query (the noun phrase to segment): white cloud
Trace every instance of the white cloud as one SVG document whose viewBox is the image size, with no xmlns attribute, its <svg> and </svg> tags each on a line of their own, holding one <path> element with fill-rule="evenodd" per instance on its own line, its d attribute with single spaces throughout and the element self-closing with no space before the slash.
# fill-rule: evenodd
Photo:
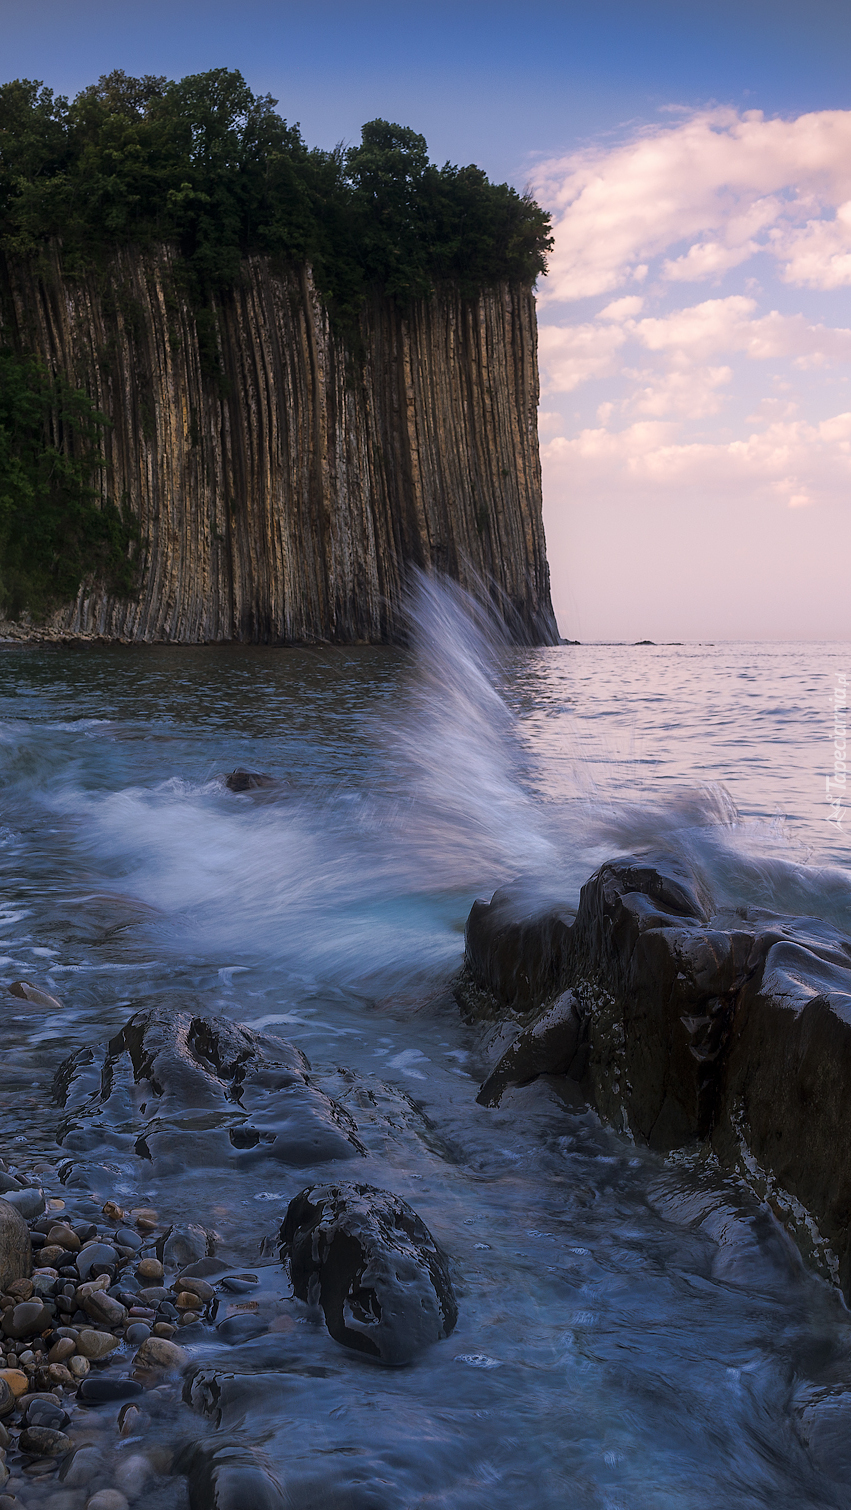
<svg viewBox="0 0 851 1510">
<path fill-rule="evenodd" d="M 642 296 L 626 296 L 608 304 L 598 313 L 597 318 L 619 322 L 627 319 L 636 317 L 642 310 L 645 302 Z"/>
<path fill-rule="evenodd" d="M 851 111 L 820 111 L 785 120 L 725 108 L 695 113 L 676 125 L 656 127 L 613 149 L 598 149 L 543 163 L 536 178 L 536 195 L 555 209 L 555 244 L 543 300 L 569 300 L 606 293 L 646 275 L 651 260 L 686 242 L 686 251 L 666 261 L 661 271 L 671 280 L 714 278 L 764 249 L 779 259 L 787 282 L 823 289 L 851 284 Z"/>
<path fill-rule="evenodd" d="M 553 482 L 566 471 L 575 496 L 628 489 L 636 496 L 649 490 L 654 498 L 664 491 L 675 491 L 686 505 L 693 496 L 720 491 L 727 495 L 738 494 L 744 499 L 767 496 L 794 509 L 818 502 L 846 503 L 851 485 L 851 412 L 845 412 L 815 424 L 799 420 L 778 421 L 740 440 L 716 442 L 680 440 L 676 423 L 647 420 L 637 422 L 618 432 L 588 428 L 573 438 L 558 437 L 543 448 L 546 470 Z"/>
<path fill-rule="evenodd" d="M 602 327 L 591 323 L 564 327 L 542 327 L 539 332 L 539 347 L 543 384 L 546 392 L 569 392 L 589 379 L 609 375 L 617 370 L 616 355 L 627 338 L 626 334 L 619 326 L 611 325 Z"/>
<path fill-rule="evenodd" d="M 651 372 L 627 371 L 625 375 L 641 384 L 632 394 L 626 406 L 636 413 L 660 418 L 672 414 L 694 419 L 717 413 L 722 406 L 722 397 L 717 390 L 731 382 L 733 374 L 729 366 L 695 368 L 688 371 L 673 371 L 660 376 Z"/>
</svg>

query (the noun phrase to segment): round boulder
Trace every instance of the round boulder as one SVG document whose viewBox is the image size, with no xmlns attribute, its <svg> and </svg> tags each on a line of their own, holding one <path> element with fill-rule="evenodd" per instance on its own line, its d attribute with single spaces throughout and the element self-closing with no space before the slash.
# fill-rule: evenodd
<svg viewBox="0 0 851 1510">
<path fill-rule="evenodd" d="M 32 1255 L 30 1237 L 26 1222 L 14 1205 L 5 1199 L 0 1199 L 0 1289 L 6 1290 L 10 1284 L 17 1280 L 29 1277 L 32 1266 Z"/>
</svg>

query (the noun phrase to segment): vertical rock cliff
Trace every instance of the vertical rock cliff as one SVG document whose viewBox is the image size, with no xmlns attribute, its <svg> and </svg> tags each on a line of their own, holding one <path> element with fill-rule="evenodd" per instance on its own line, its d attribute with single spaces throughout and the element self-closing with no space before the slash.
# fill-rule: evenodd
<svg viewBox="0 0 851 1510">
<path fill-rule="evenodd" d="M 2 305 L 3 339 L 39 354 L 89 394 L 112 423 L 105 440 L 104 491 L 132 510 L 140 526 L 140 589 L 125 601 L 88 586 L 52 623 L 65 633 L 141 641 L 385 641 L 400 634 L 405 577 L 411 566 L 435 569 L 468 586 L 484 581 L 515 640 L 537 643 L 555 642 L 543 529 L 536 417 L 538 394 L 535 306 L 531 290 L 505 284 L 469 302 L 450 289 L 404 312 L 378 297 L 364 310 L 356 355 L 333 328 L 308 272 L 279 273 L 260 256 L 246 260 L 239 286 L 199 320 L 180 290 L 173 254 L 164 247 L 154 254 L 125 250 L 84 278 L 65 277 L 57 253 L 51 266 L 6 263 Z"/>
</svg>

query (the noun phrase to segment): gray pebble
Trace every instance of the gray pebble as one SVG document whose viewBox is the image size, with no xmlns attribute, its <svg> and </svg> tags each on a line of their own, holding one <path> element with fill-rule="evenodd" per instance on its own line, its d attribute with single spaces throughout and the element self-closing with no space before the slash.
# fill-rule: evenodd
<svg viewBox="0 0 851 1510">
<path fill-rule="evenodd" d="M 149 1326 L 143 1321 L 134 1322 L 127 1327 L 124 1335 L 126 1342 L 135 1347 L 137 1347 L 149 1337 L 151 1333 Z"/>
</svg>

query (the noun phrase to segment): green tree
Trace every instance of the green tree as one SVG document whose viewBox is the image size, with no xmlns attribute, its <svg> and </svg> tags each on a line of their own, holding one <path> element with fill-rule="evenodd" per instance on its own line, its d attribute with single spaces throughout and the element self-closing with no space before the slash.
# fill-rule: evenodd
<svg viewBox="0 0 851 1510">
<path fill-rule="evenodd" d="M 102 581 L 115 595 L 131 593 L 136 576 L 130 553 L 139 534 L 130 515 L 122 515 L 112 502 L 103 502 L 92 484 L 103 464 L 99 443 L 106 421 L 84 392 L 75 389 L 61 376 L 52 376 L 37 358 L 0 350 L 0 605 L 7 616 L 17 618 L 26 610 L 39 618 L 57 604 L 73 599 L 85 578 Z"/>
</svg>

